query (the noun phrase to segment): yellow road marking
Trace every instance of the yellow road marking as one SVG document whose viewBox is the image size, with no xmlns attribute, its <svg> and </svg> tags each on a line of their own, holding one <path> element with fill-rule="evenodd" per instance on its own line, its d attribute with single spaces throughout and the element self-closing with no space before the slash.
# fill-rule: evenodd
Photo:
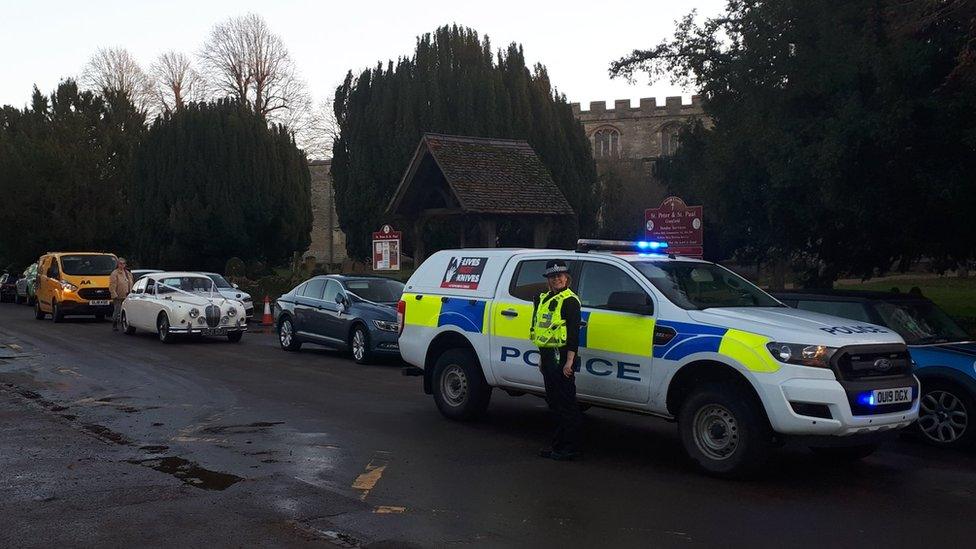
<svg viewBox="0 0 976 549">
<path fill-rule="evenodd" d="M 364 491 L 359 498 L 364 502 L 370 491 L 374 488 L 381 478 L 386 468 L 388 461 L 388 452 L 376 452 L 371 460 L 367 465 L 364 472 L 357 476 L 352 485 L 353 489 Z"/>
<path fill-rule="evenodd" d="M 377 506 L 373 511 L 373 513 L 378 514 L 399 514 L 405 512 L 406 508 L 402 506 Z"/>
</svg>

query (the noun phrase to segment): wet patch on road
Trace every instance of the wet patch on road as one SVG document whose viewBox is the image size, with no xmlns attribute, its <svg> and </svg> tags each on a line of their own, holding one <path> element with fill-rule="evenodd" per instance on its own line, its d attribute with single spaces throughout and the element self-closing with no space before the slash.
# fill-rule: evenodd
<svg viewBox="0 0 976 549">
<path fill-rule="evenodd" d="M 81 428 L 93 434 L 98 438 L 111 443 L 122 445 L 132 445 L 131 441 L 121 434 L 98 424 L 83 424 Z"/>
<path fill-rule="evenodd" d="M 127 460 L 128 463 L 140 465 L 174 476 L 189 485 L 200 489 L 221 491 L 245 479 L 236 475 L 208 470 L 195 463 L 180 457 L 170 456 L 169 457 L 138 460 Z"/>
<path fill-rule="evenodd" d="M 248 424 L 234 425 L 220 425 L 208 427 L 200 430 L 200 432 L 215 434 L 250 434 L 263 432 L 274 426 L 283 424 L 285 422 L 280 421 L 276 422 L 256 422 Z"/>
<path fill-rule="evenodd" d="M 163 445 L 148 445 L 146 446 L 141 446 L 139 449 L 146 452 L 150 454 L 161 454 L 167 451 L 170 447 Z"/>
</svg>

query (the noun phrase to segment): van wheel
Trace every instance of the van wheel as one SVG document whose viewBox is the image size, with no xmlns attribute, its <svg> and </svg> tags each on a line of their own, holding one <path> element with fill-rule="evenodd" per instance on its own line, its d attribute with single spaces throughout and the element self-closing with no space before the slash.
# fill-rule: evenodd
<svg viewBox="0 0 976 549">
<path fill-rule="evenodd" d="M 864 444 L 851 446 L 831 447 L 810 447 L 811 451 L 818 456 L 828 460 L 843 462 L 856 461 L 867 457 L 876 451 L 879 446 L 877 443 Z"/>
<path fill-rule="evenodd" d="M 452 349 L 441 354 L 434 365 L 433 380 L 433 392 L 435 403 L 442 414 L 451 419 L 458 420 L 472 420 L 484 414 L 490 401 L 491 390 L 483 376 L 477 359 L 470 351 L 463 349 Z"/>
<path fill-rule="evenodd" d="M 34 308 L 34 313 L 35 319 L 39 320 L 43 320 L 47 314 L 41 310 L 39 301 L 35 300 L 33 304 Z"/>
<path fill-rule="evenodd" d="M 52 309 L 52 319 L 54 323 L 60 323 L 64 321 L 64 314 L 60 304 L 53 300 Z"/>
<path fill-rule="evenodd" d="M 740 478 L 747 477 L 758 471 L 768 458 L 772 444 L 772 438 L 768 423 L 760 404 L 751 393 L 734 383 L 705 383 L 694 390 L 681 406 L 678 419 L 678 427 L 686 454 L 705 472 L 719 477 Z"/>
<path fill-rule="evenodd" d="M 164 313 L 159 315 L 157 322 L 157 331 L 159 340 L 164 343 L 171 343 L 173 340 L 173 336 L 170 332 L 170 324 L 167 315 Z"/>
</svg>

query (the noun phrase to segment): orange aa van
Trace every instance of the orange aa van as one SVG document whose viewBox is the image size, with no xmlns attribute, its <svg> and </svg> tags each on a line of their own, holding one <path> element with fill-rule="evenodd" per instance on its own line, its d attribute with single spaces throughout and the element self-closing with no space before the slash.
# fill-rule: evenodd
<svg viewBox="0 0 976 549">
<path fill-rule="evenodd" d="M 112 303 L 109 290 L 109 276 L 116 266 L 117 258 L 114 254 L 89 252 L 48 252 L 39 259 L 36 289 L 35 316 L 39 320 L 50 314 L 55 322 L 61 322 L 67 315 L 93 315 L 99 320 L 112 313 Z"/>
</svg>

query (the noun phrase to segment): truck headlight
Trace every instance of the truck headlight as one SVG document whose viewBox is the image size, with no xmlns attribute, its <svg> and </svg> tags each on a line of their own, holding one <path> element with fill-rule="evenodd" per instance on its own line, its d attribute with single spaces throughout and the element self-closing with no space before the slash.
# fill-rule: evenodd
<svg viewBox="0 0 976 549">
<path fill-rule="evenodd" d="M 200 312 L 197 308 L 191 308 L 188 314 L 191 319 L 195 319 L 199 316 Z"/>
<path fill-rule="evenodd" d="M 396 322 L 392 322 L 379 320 L 374 320 L 373 323 L 379 330 L 391 332 L 396 332 L 399 330 L 399 326 Z"/>
<path fill-rule="evenodd" d="M 788 343 L 770 342 L 766 345 L 768 350 L 774 358 L 781 362 L 813 367 L 830 368 L 830 359 L 837 349 L 821 345 L 809 345 Z"/>
<path fill-rule="evenodd" d="M 62 280 L 60 283 L 64 291 L 73 292 L 77 291 L 78 287 L 75 285 L 67 281 Z"/>
</svg>

